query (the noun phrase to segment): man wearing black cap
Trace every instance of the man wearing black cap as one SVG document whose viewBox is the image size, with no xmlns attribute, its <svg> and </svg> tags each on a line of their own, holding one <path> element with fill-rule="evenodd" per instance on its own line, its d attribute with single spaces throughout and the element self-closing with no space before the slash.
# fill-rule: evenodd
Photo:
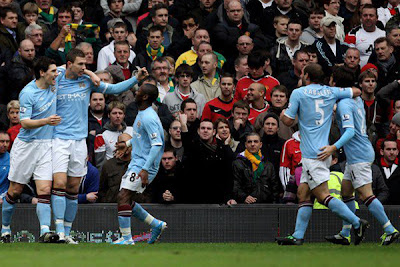
<svg viewBox="0 0 400 267">
<path fill-rule="evenodd" d="M 328 75 L 332 72 L 331 68 L 337 64 L 343 64 L 348 45 L 335 38 L 336 32 L 336 21 L 333 17 L 329 16 L 323 18 L 320 24 L 322 29 L 323 37 L 315 41 L 314 46 L 316 47 L 318 59 L 318 62 L 322 67 L 326 75 Z"/>
</svg>

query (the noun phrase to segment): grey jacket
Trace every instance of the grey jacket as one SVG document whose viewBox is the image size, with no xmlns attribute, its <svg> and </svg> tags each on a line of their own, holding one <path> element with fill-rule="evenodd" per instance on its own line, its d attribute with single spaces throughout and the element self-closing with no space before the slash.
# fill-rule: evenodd
<svg viewBox="0 0 400 267">
<path fill-rule="evenodd" d="M 173 115 L 180 111 L 181 103 L 184 101 L 179 93 L 179 90 L 178 85 L 173 92 L 168 92 L 164 98 L 163 103 L 167 105 L 170 111 Z M 199 117 L 200 119 L 205 105 L 206 104 L 206 100 L 204 96 L 196 91 L 195 89 L 191 88 L 191 90 L 189 98 L 190 98 L 194 99 L 197 105 L 198 118 Z"/>
</svg>

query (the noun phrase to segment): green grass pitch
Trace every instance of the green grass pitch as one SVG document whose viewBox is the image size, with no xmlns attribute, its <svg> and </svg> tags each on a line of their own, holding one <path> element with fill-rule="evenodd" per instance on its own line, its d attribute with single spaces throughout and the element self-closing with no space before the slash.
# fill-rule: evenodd
<svg viewBox="0 0 400 267">
<path fill-rule="evenodd" d="M 160 243 L 153 245 L 148 245 L 144 243 L 138 243 L 133 246 L 118 246 L 107 244 L 100 244 L 88 243 L 76 245 L 25 243 L 14 243 L 10 244 L 0 244 L 0 261 L 2 266 L 50 266 L 54 267 L 65 266 L 170 266 L 239 266 L 243 267 L 264 266 L 319 266 L 323 267 L 330 266 L 338 267 L 345 266 L 363 267 L 368 266 L 400 266 L 400 244 L 397 243 L 387 247 L 382 247 L 375 243 L 366 243 L 356 247 L 353 245 L 345 247 L 322 243 L 312 243 L 297 247 L 279 246 L 273 243 L 229 243 L 223 244 L 195 243 Z"/>
</svg>

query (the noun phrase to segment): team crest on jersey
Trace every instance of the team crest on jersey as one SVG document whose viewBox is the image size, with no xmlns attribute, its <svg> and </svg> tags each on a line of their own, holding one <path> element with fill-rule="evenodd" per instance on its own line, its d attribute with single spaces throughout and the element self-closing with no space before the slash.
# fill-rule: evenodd
<svg viewBox="0 0 400 267">
<path fill-rule="evenodd" d="M 348 114 L 344 114 L 343 117 L 343 121 L 348 121 L 350 119 L 350 115 Z"/>
<path fill-rule="evenodd" d="M 137 128 L 140 128 L 141 124 L 141 122 L 139 120 L 137 123 Z"/>
<path fill-rule="evenodd" d="M 25 113 L 26 112 L 26 108 L 24 107 L 20 107 L 20 113 Z"/>
<path fill-rule="evenodd" d="M 79 85 L 80 88 L 85 88 L 85 83 L 84 82 L 80 82 Z"/>
<path fill-rule="evenodd" d="M 54 92 L 56 91 L 56 87 L 55 86 L 51 86 L 51 92 L 55 93 Z"/>
</svg>

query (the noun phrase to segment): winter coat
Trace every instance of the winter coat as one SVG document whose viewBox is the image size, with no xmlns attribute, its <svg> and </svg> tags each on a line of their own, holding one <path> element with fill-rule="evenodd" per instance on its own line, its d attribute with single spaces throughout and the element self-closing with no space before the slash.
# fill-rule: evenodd
<svg viewBox="0 0 400 267">
<path fill-rule="evenodd" d="M 240 203 L 243 203 L 247 196 L 251 195 L 252 197 L 257 198 L 257 203 L 272 203 L 277 201 L 279 196 L 279 184 L 275 178 L 275 172 L 272 164 L 267 161 L 263 161 L 265 165 L 264 169 L 262 173 L 255 182 L 253 178 L 254 174 L 252 168 L 252 164 L 248 159 L 244 157 L 244 153 L 240 153 L 237 157 L 232 164 L 232 173 L 234 178 L 234 182 L 233 193 L 235 200 Z"/>
</svg>

